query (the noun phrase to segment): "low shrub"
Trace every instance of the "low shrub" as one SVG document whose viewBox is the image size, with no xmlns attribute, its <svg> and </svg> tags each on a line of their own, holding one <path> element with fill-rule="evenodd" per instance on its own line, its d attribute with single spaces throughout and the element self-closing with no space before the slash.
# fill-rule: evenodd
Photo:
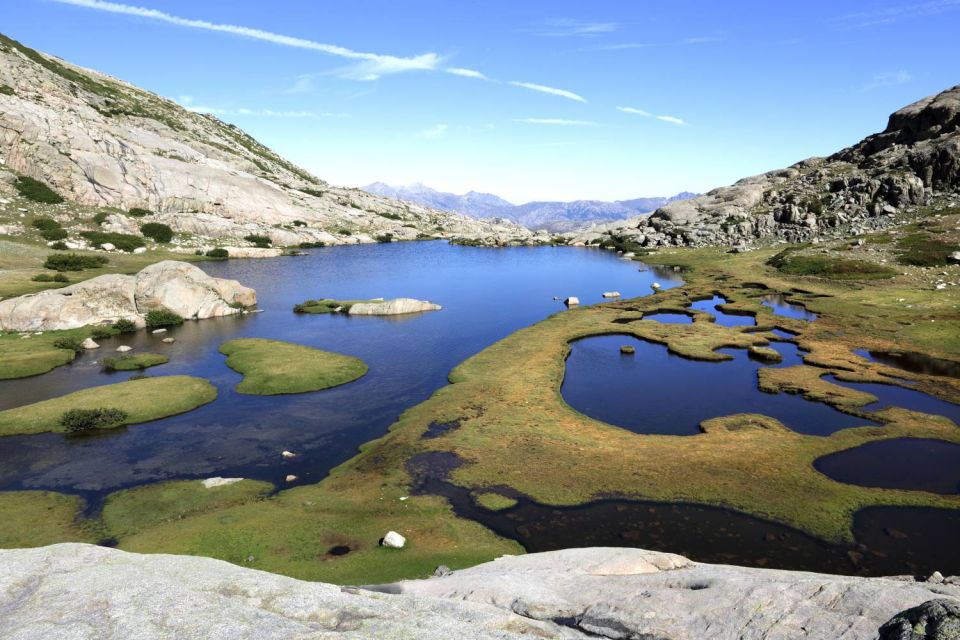
<svg viewBox="0 0 960 640">
<path fill-rule="evenodd" d="M 376 241 L 380 243 L 391 243 L 394 237 L 392 233 L 385 233 L 376 237 Z"/>
<path fill-rule="evenodd" d="M 0 94 L 5 95 L 11 96 L 16 95 L 15 90 L 11 87 L 3 83 L 0 87 Z"/>
<path fill-rule="evenodd" d="M 64 274 L 59 272 L 55 274 L 42 273 L 33 277 L 31 281 L 40 282 L 52 282 L 65 283 L 69 282 L 69 278 Z"/>
<path fill-rule="evenodd" d="M 95 340 L 110 338 L 114 335 L 115 331 L 109 327 L 104 327 L 94 327 L 91 333 L 91 337 Z"/>
<path fill-rule="evenodd" d="M 291 224 L 295 227 L 305 227 L 307 226 L 306 222 L 305 222 L 301 220 L 294 220 Z"/>
<path fill-rule="evenodd" d="M 326 246 L 324 242 L 320 241 L 313 242 L 302 242 L 299 244 L 299 248 L 307 249 L 312 248 L 320 248 Z"/>
<path fill-rule="evenodd" d="M 67 433 L 74 434 L 118 426 L 126 420 L 129 414 L 119 408 L 99 408 L 97 409 L 72 409 L 64 413 L 59 421 Z"/>
<path fill-rule="evenodd" d="M 225 259 L 229 258 L 229 253 L 226 249 L 218 247 L 213 249 L 208 250 L 204 255 L 211 258 L 221 259 Z"/>
<path fill-rule="evenodd" d="M 64 202 L 63 198 L 44 183 L 38 180 L 25 176 L 19 178 L 14 185 L 20 195 L 29 200 L 40 203 L 51 204 L 56 204 Z"/>
<path fill-rule="evenodd" d="M 300 188 L 299 190 L 304 193 L 306 193 L 315 197 L 323 197 L 325 191 L 309 188 Z"/>
<path fill-rule="evenodd" d="M 62 228 L 61 224 L 53 218 L 47 217 L 39 217 L 34 219 L 31 223 L 33 227 L 42 231 L 47 230 L 59 229 Z"/>
<path fill-rule="evenodd" d="M 172 239 L 174 234 L 172 229 L 168 225 L 161 223 L 147 223 L 140 226 L 141 233 L 146 237 L 152 238 L 154 240 L 159 243 L 169 243 Z"/>
<path fill-rule="evenodd" d="M 145 246 L 145 243 L 142 237 L 127 234 L 107 232 L 91 231 L 83 231 L 80 235 L 96 246 L 100 246 L 106 243 L 113 244 L 117 249 L 122 251 L 131 252 L 137 248 Z"/>
<path fill-rule="evenodd" d="M 145 317 L 147 329 L 153 329 L 161 327 L 178 325 L 182 324 L 184 320 L 182 316 L 168 309 L 159 309 L 149 311 Z"/>
<path fill-rule="evenodd" d="M 401 215 L 390 212 L 377 212 L 377 215 L 388 219 L 395 220 L 402 220 L 403 218 Z"/>
<path fill-rule="evenodd" d="M 135 217 L 144 217 L 153 214 L 153 211 L 145 208 L 140 208 L 136 207 L 128 210 L 128 215 Z"/>
<path fill-rule="evenodd" d="M 62 228 L 54 228 L 52 229 L 45 229 L 40 232 L 41 237 L 49 241 L 61 241 L 68 237 L 68 232 Z"/>
<path fill-rule="evenodd" d="M 101 211 L 96 214 L 93 218 L 94 223 L 98 225 L 102 225 L 105 221 L 109 214 L 109 213 L 105 211 Z"/>
<path fill-rule="evenodd" d="M 120 333 L 132 333 L 137 331 L 137 325 L 132 321 L 128 319 L 122 318 L 113 323 L 112 327 Z"/>
<path fill-rule="evenodd" d="M 65 242 L 61 241 L 57 241 L 50 245 L 50 248 L 56 250 L 66 250 L 69 248 Z"/>
<path fill-rule="evenodd" d="M 83 341 L 79 338 L 74 336 L 67 336 L 56 339 L 53 343 L 54 348 L 64 349 L 73 351 L 78 354 L 84 351 L 82 344 Z"/>
<path fill-rule="evenodd" d="M 260 248 L 267 248 L 271 246 L 272 242 L 271 238 L 267 236 L 255 234 L 251 234 L 244 237 L 245 240 L 254 244 Z"/>
<path fill-rule="evenodd" d="M 63 272 L 64 271 L 81 271 L 85 269 L 94 269 L 106 265 L 109 261 L 107 257 L 95 255 L 84 255 L 73 253 L 68 253 L 64 254 L 52 254 L 48 256 L 44 264 L 45 268 Z"/>
</svg>

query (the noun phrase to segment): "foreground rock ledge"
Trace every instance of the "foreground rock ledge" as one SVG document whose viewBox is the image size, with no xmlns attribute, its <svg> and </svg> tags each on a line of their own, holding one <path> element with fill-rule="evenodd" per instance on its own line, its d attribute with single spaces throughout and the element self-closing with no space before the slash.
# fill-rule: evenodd
<svg viewBox="0 0 960 640">
<path fill-rule="evenodd" d="M 957 603 L 960 591 L 957 585 L 918 583 L 892 579 L 871 579 L 693 563 L 682 556 L 634 549 L 597 548 L 569 550 L 505 558 L 436 578 L 359 589 L 300 581 L 200 557 L 134 554 L 90 545 L 62 544 L 36 549 L 0 551 L 0 637 L 19 640 L 49 638 L 187 639 L 192 638 L 417 638 L 427 640 L 457 638 L 649 638 L 692 639 L 763 638 L 767 640 L 794 638 L 875 639 L 881 626 L 901 612 L 932 600 Z M 940 603 L 928 609 L 950 615 L 958 609 Z"/>
<path fill-rule="evenodd" d="M 211 277 L 194 265 L 178 261 L 162 261 L 146 267 L 134 275 L 113 274 L 100 276 L 63 288 L 25 295 L 0 302 L 0 331 L 39 331 L 72 329 L 86 325 L 112 323 L 122 319 L 132 320 L 140 327 L 145 326 L 145 316 L 150 310 L 168 309 L 187 319 L 202 319 L 239 313 L 243 307 L 256 305 L 256 291 L 231 280 Z"/>
</svg>

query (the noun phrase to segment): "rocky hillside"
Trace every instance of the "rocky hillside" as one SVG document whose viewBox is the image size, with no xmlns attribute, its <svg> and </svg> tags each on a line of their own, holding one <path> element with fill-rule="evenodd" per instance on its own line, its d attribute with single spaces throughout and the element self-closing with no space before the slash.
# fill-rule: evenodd
<svg viewBox="0 0 960 640">
<path fill-rule="evenodd" d="M 379 182 L 364 186 L 365 191 L 438 209 L 460 213 L 477 218 L 503 218 L 515 222 L 531 229 L 539 229 L 557 232 L 579 229 L 597 222 L 619 220 L 650 212 L 671 202 L 694 197 L 698 194 L 683 192 L 671 197 L 649 197 L 618 201 L 585 200 L 569 201 L 536 201 L 515 205 L 495 195 L 471 191 L 462 195 L 438 191 L 419 183 L 405 186 L 395 186 Z"/>
<path fill-rule="evenodd" d="M 492 244 L 532 241 L 532 233 L 515 224 L 476 220 L 328 184 L 279 156 L 237 127 L 209 115 L 195 114 L 168 100 L 105 75 L 79 67 L 31 49 L 0 34 L 0 160 L 10 172 L 2 172 L 0 183 L 13 181 L 15 174 L 40 180 L 72 204 L 120 209 L 142 208 L 155 213 L 141 222 L 164 222 L 197 246 L 212 240 L 236 241 L 250 235 L 268 235 L 275 245 L 290 246 L 305 242 L 336 244 L 429 236 L 466 238 Z"/>
<path fill-rule="evenodd" d="M 838 237 L 891 226 L 919 206 L 938 203 L 956 207 L 960 190 L 960 85 L 938 94 L 921 100 L 892 114 L 885 130 L 827 158 L 811 158 L 784 169 L 746 178 L 731 186 L 719 188 L 697 198 L 668 204 L 649 216 L 591 230 L 572 237 L 573 242 L 593 243 L 609 235 L 645 247 L 670 246 L 737 245 L 772 236 L 792 242 L 804 242 L 820 237 Z"/>
<path fill-rule="evenodd" d="M 438 570 L 438 578 L 361 588 L 304 582 L 204 558 L 162 555 L 140 555 L 89 545 L 63 544 L 37 549 L 0 551 L 0 636 L 11 640 L 105 638 L 173 639 L 210 638 L 252 639 L 313 638 L 383 639 L 388 638 L 447 639 L 594 638 L 657 640 L 755 638 L 770 640 L 816 639 L 945 640 L 957 638 L 960 631 L 960 585 L 936 575 L 924 583 L 909 578 L 871 579 L 695 563 L 677 555 L 632 549 L 592 548 L 508 557 L 461 571 Z"/>
</svg>

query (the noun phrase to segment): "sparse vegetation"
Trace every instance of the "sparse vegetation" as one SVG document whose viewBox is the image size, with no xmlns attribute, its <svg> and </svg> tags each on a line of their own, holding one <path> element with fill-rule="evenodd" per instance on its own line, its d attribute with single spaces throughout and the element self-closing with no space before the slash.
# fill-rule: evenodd
<svg viewBox="0 0 960 640">
<path fill-rule="evenodd" d="M 22 176 L 17 179 L 14 185 L 20 195 L 25 198 L 35 202 L 47 204 L 58 204 L 64 202 L 63 198 L 44 183 L 31 177 Z"/>
<path fill-rule="evenodd" d="M 872 280 L 890 278 L 898 274 L 892 269 L 869 261 L 840 259 L 823 256 L 803 255 L 796 255 L 797 251 L 804 247 L 790 247 L 773 256 L 767 261 L 767 265 L 772 266 L 782 273 L 797 276 L 809 276 L 825 278 L 836 280 Z"/>
<path fill-rule="evenodd" d="M 898 240 L 896 244 L 898 262 L 902 264 L 925 267 L 946 266 L 948 254 L 958 249 L 955 244 L 950 244 L 921 232 L 908 235 Z"/>
<path fill-rule="evenodd" d="M 173 326 L 182 324 L 184 320 L 182 316 L 168 309 L 149 310 L 145 317 L 146 324 L 146 328 L 151 330 L 162 327 Z"/>
<path fill-rule="evenodd" d="M 259 248 L 269 248 L 272 243 L 271 237 L 257 234 L 251 234 L 244 237 L 244 241 L 245 240 L 253 244 Z"/>
<path fill-rule="evenodd" d="M 69 283 L 69 278 L 64 273 L 60 272 L 54 274 L 42 273 L 34 276 L 30 279 L 35 282 L 46 282 Z"/>
<path fill-rule="evenodd" d="M 204 255 L 207 257 L 217 259 L 225 259 L 229 258 L 229 250 L 219 247 L 208 250 Z"/>
<path fill-rule="evenodd" d="M 165 224 L 152 222 L 141 225 L 140 229 L 144 236 L 150 238 L 159 243 L 169 243 L 172 239 L 174 234 L 172 228 Z"/>
<path fill-rule="evenodd" d="M 95 269 L 105 265 L 110 261 L 105 256 L 93 255 L 87 255 L 72 253 L 64 254 L 52 254 L 47 257 L 44 263 L 45 268 L 58 271 L 81 271 L 87 269 Z"/>
<path fill-rule="evenodd" d="M 120 333 L 132 333 L 137 331 L 137 325 L 131 320 L 122 318 L 113 323 L 112 327 Z"/>
<path fill-rule="evenodd" d="M 0 84 L 0 95 L 5 95 L 12 96 L 16 95 L 15 90 L 11 87 L 5 84 Z"/>
</svg>

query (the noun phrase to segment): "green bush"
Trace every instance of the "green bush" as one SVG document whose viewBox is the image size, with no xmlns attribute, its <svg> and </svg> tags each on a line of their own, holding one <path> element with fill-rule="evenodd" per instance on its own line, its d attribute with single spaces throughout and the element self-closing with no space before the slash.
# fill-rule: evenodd
<svg viewBox="0 0 960 640">
<path fill-rule="evenodd" d="M 208 250 L 204 255 L 211 258 L 222 259 L 227 259 L 229 256 L 229 252 L 223 248 L 218 247 L 213 249 Z"/>
<path fill-rule="evenodd" d="M 98 225 L 102 225 L 105 221 L 109 214 L 109 212 L 104 211 L 100 211 L 93 217 L 93 221 Z"/>
<path fill-rule="evenodd" d="M 132 333 L 137 331 L 137 325 L 132 321 L 128 319 L 122 318 L 113 323 L 112 327 L 120 333 Z"/>
<path fill-rule="evenodd" d="M 48 230 L 58 229 L 62 228 L 61 224 L 53 218 L 47 217 L 40 217 L 34 219 L 31 223 L 31 225 L 41 231 Z"/>
<path fill-rule="evenodd" d="M 59 273 L 53 274 L 42 273 L 33 277 L 31 281 L 40 282 L 52 282 L 65 283 L 69 282 L 69 278 L 65 274 L 57 272 Z"/>
<path fill-rule="evenodd" d="M 325 246 L 325 243 L 321 241 L 317 241 L 313 242 L 302 242 L 299 244 L 299 248 L 307 249 L 312 248 L 320 248 Z"/>
<path fill-rule="evenodd" d="M 50 248 L 56 250 L 66 250 L 69 248 L 65 242 L 61 241 L 57 241 L 50 245 Z"/>
<path fill-rule="evenodd" d="M 45 229 L 41 231 L 41 237 L 49 241 L 61 241 L 68 237 L 68 232 L 62 228 L 56 228 L 54 229 Z"/>
<path fill-rule="evenodd" d="M 85 269 L 93 269 L 98 268 L 108 263 L 108 259 L 104 256 L 92 255 L 83 255 L 72 253 L 64 254 L 52 254 L 48 256 L 44 264 L 44 268 L 60 271 L 81 271 Z"/>
<path fill-rule="evenodd" d="M 178 325 L 182 324 L 184 320 L 182 316 L 168 309 L 150 310 L 146 315 L 146 325 L 147 329 L 153 329 L 161 327 Z"/>
<path fill-rule="evenodd" d="M 128 415 L 125 411 L 115 408 L 99 408 L 97 409 L 72 409 L 64 413 L 59 421 L 67 433 L 74 434 L 117 426 L 127 419 Z"/>
<path fill-rule="evenodd" d="M 141 225 L 140 229 L 144 236 L 151 238 L 159 243 L 169 243 L 172 239 L 174 234 L 172 229 L 168 225 L 160 223 L 148 223 Z"/>
<path fill-rule="evenodd" d="M 154 214 L 151 210 L 144 208 L 135 207 L 128 210 L 128 215 L 135 217 L 143 217 Z"/>
<path fill-rule="evenodd" d="M 82 344 L 83 341 L 79 338 L 74 336 L 67 336 L 56 339 L 53 343 L 54 348 L 64 349 L 73 351 L 78 354 L 84 351 Z"/>
<path fill-rule="evenodd" d="M 294 220 L 291 224 L 295 227 L 305 227 L 307 226 L 306 222 L 305 222 L 301 220 Z"/>
<path fill-rule="evenodd" d="M 15 90 L 11 87 L 3 83 L 0 87 L 0 94 L 5 95 L 11 96 L 16 95 Z"/>
<path fill-rule="evenodd" d="M 308 188 L 300 188 L 299 191 L 306 193 L 315 197 L 323 197 L 325 192 L 321 190 L 314 189 Z"/>
<path fill-rule="evenodd" d="M 50 204 L 58 204 L 64 201 L 62 197 L 41 181 L 25 176 L 17 179 L 15 187 L 21 196 L 35 202 Z"/>
<path fill-rule="evenodd" d="M 376 237 L 376 241 L 380 243 L 391 243 L 394 237 L 392 233 L 385 233 Z"/>
<path fill-rule="evenodd" d="M 272 242 L 271 238 L 267 236 L 255 234 L 251 234 L 244 237 L 245 240 L 254 244 L 260 248 L 266 248 L 271 246 Z"/>
<path fill-rule="evenodd" d="M 390 212 L 377 212 L 378 215 L 385 218 L 393 220 L 402 220 L 403 218 L 401 215 Z"/>
<path fill-rule="evenodd" d="M 109 327 L 104 327 L 94 327 L 91 333 L 91 337 L 95 340 L 99 340 L 109 338 L 113 336 L 115 332 Z"/>
<path fill-rule="evenodd" d="M 106 243 L 113 244 L 118 250 L 130 252 L 137 248 L 145 246 L 145 243 L 142 237 L 127 234 L 102 232 L 96 231 L 85 231 L 79 234 L 95 246 L 100 246 Z"/>
</svg>

